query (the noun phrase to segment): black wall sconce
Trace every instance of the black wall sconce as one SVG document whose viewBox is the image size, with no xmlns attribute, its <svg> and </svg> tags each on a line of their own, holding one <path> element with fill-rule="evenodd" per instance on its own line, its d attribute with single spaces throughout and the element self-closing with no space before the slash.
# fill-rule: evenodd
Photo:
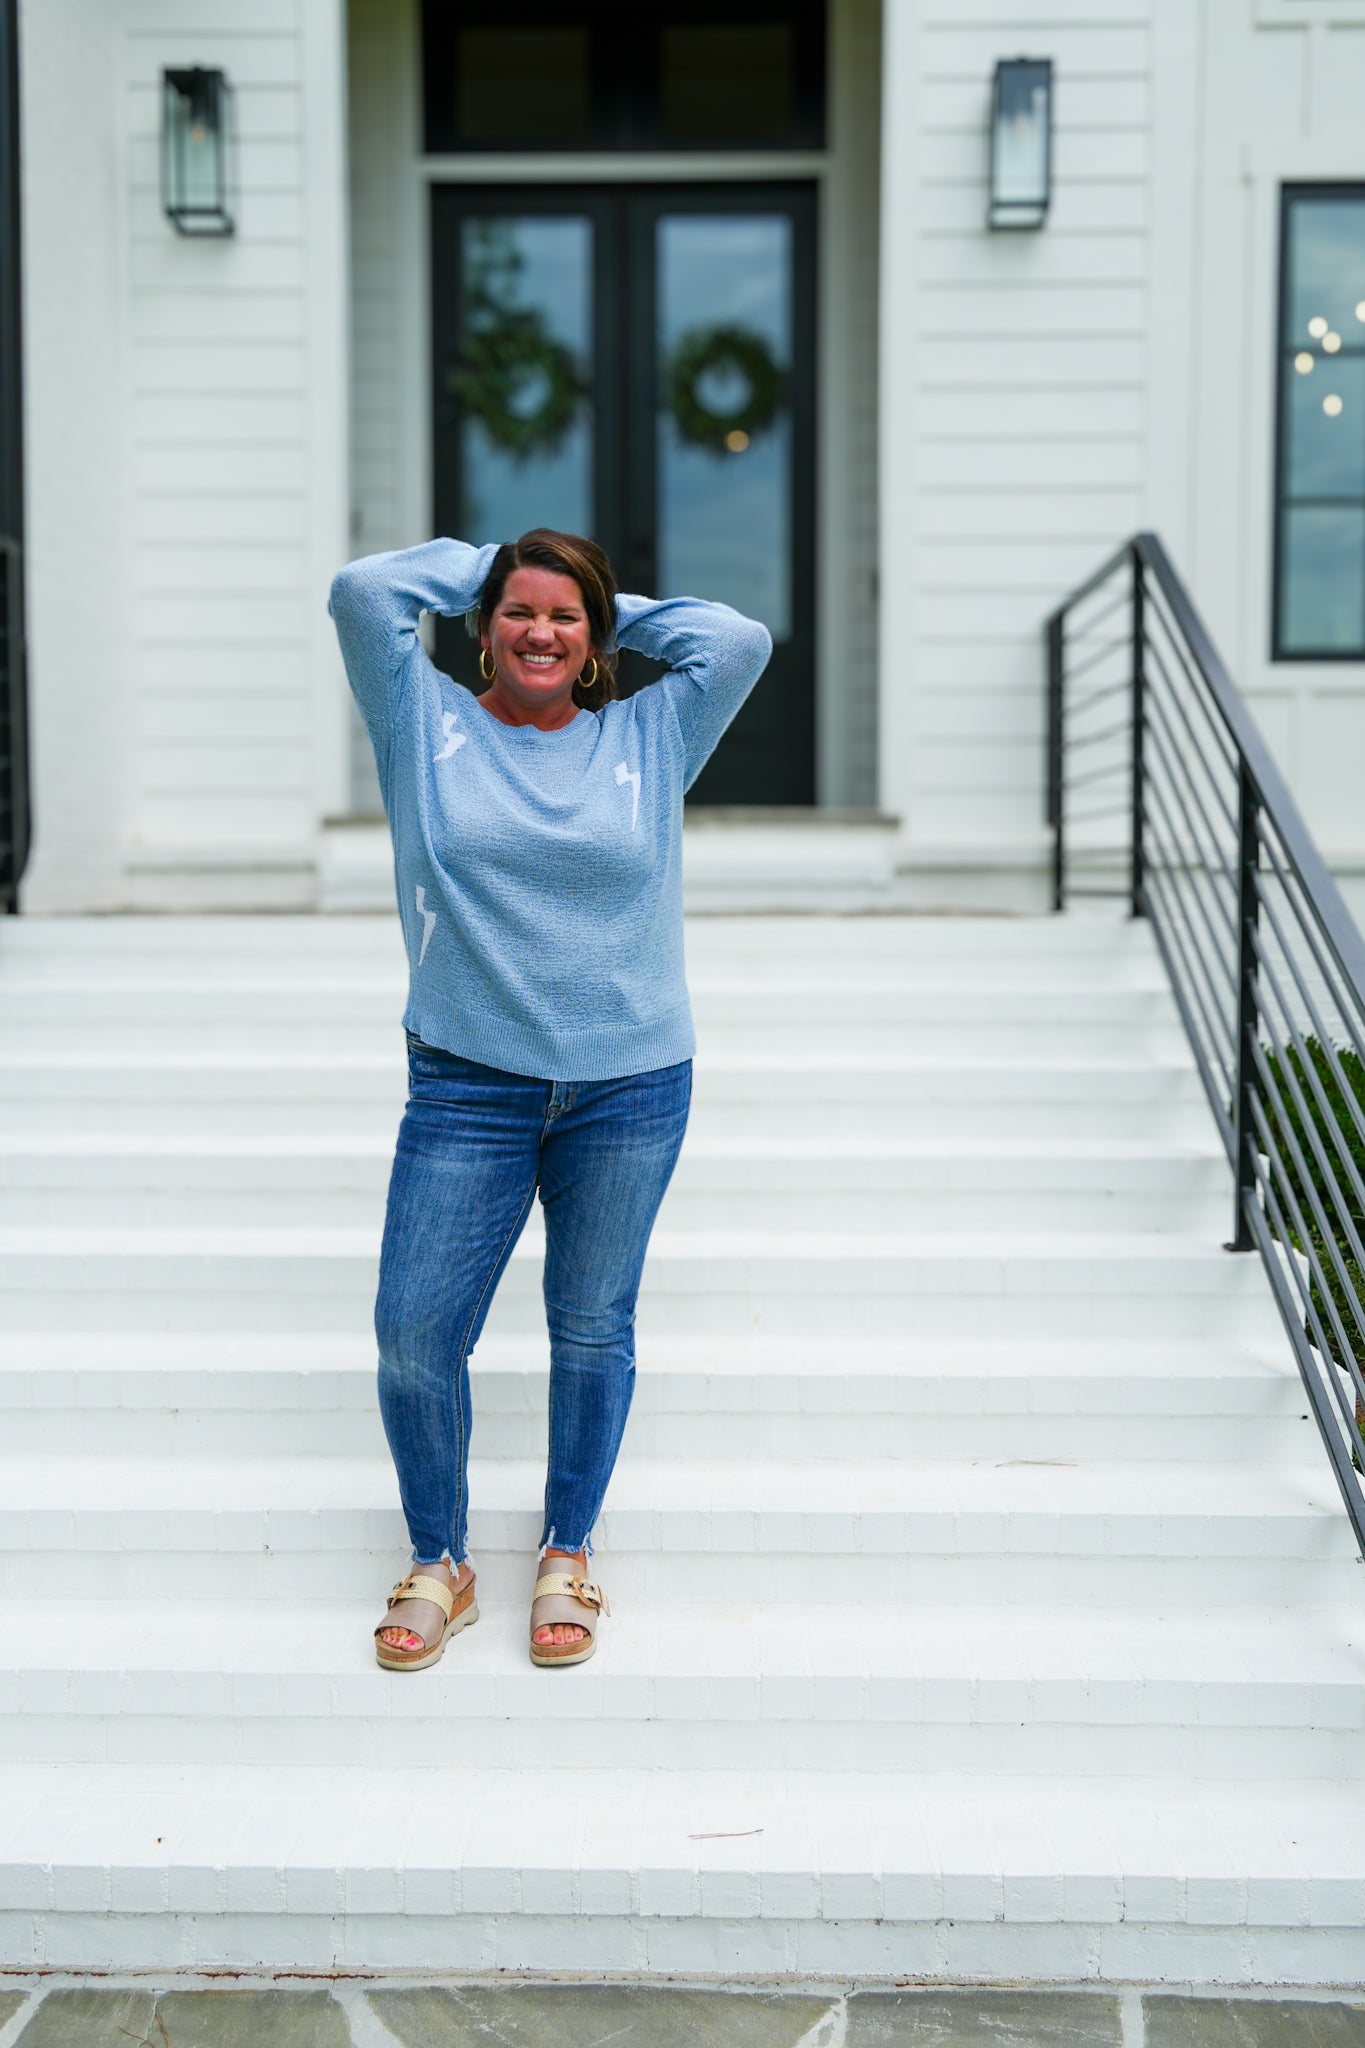
<svg viewBox="0 0 1365 2048">
<path fill-rule="evenodd" d="M 1052 60 L 1019 58 L 997 62 L 994 77 L 991 132 L 989 228 L 1011 230 L 1041 228 L 1047 217 L 1051 194 L 1053 71 Z"/>
<path fill-rule="evenodd" d="M 176 231 L 184 235 L 225 236 L 234 233 L 234 222 L 228 210 L 227 171 L 228 82 L 223 71 L 196 67 L 163 71 L 162 152 L 163 206 Z"/>
</svg>

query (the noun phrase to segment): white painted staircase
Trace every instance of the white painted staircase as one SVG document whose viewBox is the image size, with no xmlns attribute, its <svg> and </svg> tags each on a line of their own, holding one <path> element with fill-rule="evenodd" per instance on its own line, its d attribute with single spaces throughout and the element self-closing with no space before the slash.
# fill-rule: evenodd
<svg viewBox="0 0 1365 2048">
<path fill-rule="evenodd" d="M 8 1969 L 263 1967 L 1336 1981 L 1365 1977 L 1365 1582 L 1256 1259 L 1227 1255 L 1228 1178 L 1146 930 L 1118 921 L 788 917 L 694 920 L 688 942 L 701 1045 L 692 1130 L 653 1245 L 641 1311 L 637 1402 L 598 1542 L 615 1613 L 590 1666 L 537 1673 L 525 1657 L 526 1608 L 543 1475 L 545 1349 L 533 1231 L 515 1256 L 476 1360 L 472 1538 L 483 1618 L 430 1674 L 390 1676 L 374 1667 L 369 1636 L 406 1547 L 373 1399 L 370 1317 L 383 1192 L 402 1095 L 400 938 L 390 918 L 9 921 L 0 931 L 0 1954 Z"/>
</svg>

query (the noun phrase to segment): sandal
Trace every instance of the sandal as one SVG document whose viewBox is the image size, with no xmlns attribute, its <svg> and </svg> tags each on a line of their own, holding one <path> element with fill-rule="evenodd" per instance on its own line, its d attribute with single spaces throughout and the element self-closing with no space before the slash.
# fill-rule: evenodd
<svg viewBox="0 0 1365 2048">
<path fill-rule="evenodd" d="M 478 1620 L 474 1576 L 456 1593 L 445 1580 L 415 1572 L 396 1584 L 388 1597 L 387 1607 L 390 1612 L 399 1601 L 412 1599 L 428 1601 L 438 1607 L 445 1617 L 440 1634 L 430 1647 L 423 1636 L 421 1649 L 408 1650 L 383 1642 L 382 1637 L 384 1629 L 402 1625 L 408 1633 L 422 1635 L 421 1630 L 386 1620 L 375 1629 L 376 1658 L 381 1667 L 390 1670 L 416 1670 L 432 1665 L 442 1657 L 448 1639 Z"/>
<path fill-rule="evenodd" d="M 590 1658 L 596 1650 L 595 1634 L 598 1616 L 611 1614 L 603 1588 L 580 1574 L 554 1570 L 538 1578 L 533 1591 L 530 1624 L 531 1635 L 530 1656 L 533 1664 L 544 1667 L 576 1664 Z M 540 1628 L 563 1624 L 585 1627 L 587 1635 L 583 1642 L 536 1644 L 535 1635 Z"/>
</svg>

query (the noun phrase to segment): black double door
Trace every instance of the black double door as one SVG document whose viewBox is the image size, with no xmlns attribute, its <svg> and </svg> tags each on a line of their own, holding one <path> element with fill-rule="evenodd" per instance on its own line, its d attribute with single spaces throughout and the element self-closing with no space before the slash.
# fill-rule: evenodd
<svg viewBox="0 0 1365 2048">
<path fill-rule="evenodd" d="M 480 543 L 544 526 L 590 534 L 607 547 L 623 589 L 718 598 L 765 622 L 774 635 L 774 660 L 692 792 L 695 802 L 732 805 L 810 805 L 814 800 L 815 211 L 809 185 L 435 188 L 432 196 L 435 529 Z M 477 688 L 475 646 L 453 621 L 438 631 L 441 664 Z M 633 654 L 621 662 L 622 690 L 636 689 L 659 671 Z"/>
</svg>

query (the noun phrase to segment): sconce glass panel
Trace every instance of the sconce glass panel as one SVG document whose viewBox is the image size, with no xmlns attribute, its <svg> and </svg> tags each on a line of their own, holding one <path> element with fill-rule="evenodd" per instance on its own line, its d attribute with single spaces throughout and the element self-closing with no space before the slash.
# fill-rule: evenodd
<svg viewBox="0 0 1365 2048">
<path fill-rule="evenodd" d="M 223 71 L 197 67 L 163 71 L 163 202 L 165 212 L 177 231 L 185 235 L 226 236 L 235 231 L 228 205 L 227 174 L 227 131 L 228 85 Z"/>
<path fill-rule="evenodd" d="M 992 118 L 989 223 L 992 229 L 1038 229 L 1044 224 L 1050 203 L 1052 142 L 1052 60 L 1020 59 L 999 61 L 995 69 Z"/>
</svg>

